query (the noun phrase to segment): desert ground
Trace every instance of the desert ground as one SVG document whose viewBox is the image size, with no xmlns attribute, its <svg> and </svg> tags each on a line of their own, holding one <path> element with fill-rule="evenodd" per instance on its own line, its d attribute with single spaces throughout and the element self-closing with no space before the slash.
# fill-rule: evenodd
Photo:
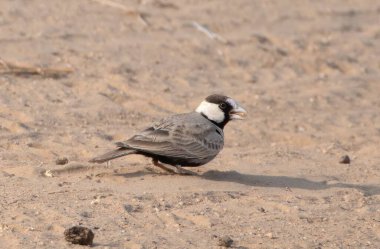
<svg viewBox="0 0 380 249">
<path fill-rule="evenodd" d="M 35 0 L 1 0 L 0 5 L 0 248 L 84 248 L 65 241 L 63 232 L 74 224 L 89 227 L 95 234 L 93 248 L 218 248 L 220 237 L 229 236 L 233 241 L 232 248 L 380 248 L 380 2 L 369 0 L 286 0 L 270 1 L 238 0 L 234 1 L 168 0 L 75 0 L 57 1 Z M 223 93 L 237 100 L 248 112 L 247 120 L 228 123 L 225 129 L 225 147 L 215 160 L 206 165 L 191 169 L 196 176 L 171 175 L 153 166 L 147 158 L 135 155 L 114 160 L 110 165 L 96 165 L 88 163 L 88 159 L 114 148 L 114 142 L 125 140 L 154 121 L 170 114 L 192 111 L 208 94 Z M 338 162 L 346 154 L 352 159 L 348 165 Z M 57 166 L 56 159 L 68 158 L 68 164 Z"/>
</svg>

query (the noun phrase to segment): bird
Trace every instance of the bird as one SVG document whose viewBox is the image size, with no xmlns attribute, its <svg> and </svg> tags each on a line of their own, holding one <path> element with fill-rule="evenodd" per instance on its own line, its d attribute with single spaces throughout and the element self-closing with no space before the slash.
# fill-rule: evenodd
<svg viewBox="0 0 380 249">
<path fill-rule="evenodd" d="M 125 141 L 115 143 L 118 148 L 90 160 L 89 163 L 103 163 L 121 157 L 133 154 L 138 154 L 151 158 L 154 165 L 168 172 L 182 174 L 191 174 L 191 171 L 186 170 L 182 167 L 196 167 L 206 164 L 215 158 L 223 148 L 224 144 L 224 134 L 223 130 L 226 124 L 232 120 L 241 120 L 246 118 L 247 112 L 238 102 L 231 98 L 220 94 L 212 94 L 205 98 L 194 111 L 187 113 L 171 115 L 156 122 Z"/>
</svg>

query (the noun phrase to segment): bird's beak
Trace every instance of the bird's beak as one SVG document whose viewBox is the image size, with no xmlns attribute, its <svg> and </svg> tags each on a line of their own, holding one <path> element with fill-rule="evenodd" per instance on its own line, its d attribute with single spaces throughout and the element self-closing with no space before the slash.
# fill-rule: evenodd
<svg viewBox="0 0 380 249">
<path fill-rule="evenodd" d="M 230 119 L 233 120 L 241 120 L 245 119 L 245 118 L 247 114 L 246 110 L 239 106 L 238 106 L 234 108 L 229 112 Z"/>
</svg>

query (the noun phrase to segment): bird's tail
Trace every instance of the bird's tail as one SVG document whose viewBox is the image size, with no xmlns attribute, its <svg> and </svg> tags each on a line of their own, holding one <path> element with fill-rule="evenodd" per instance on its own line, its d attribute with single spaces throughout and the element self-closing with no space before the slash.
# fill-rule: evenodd
<svg viewBox="0 0 380 249">
<path fill-rule="evenodd" d="M 94 158 L 89 161 L 91 163 L 100 163 L 107 162 L 107 161 L 127 155 L 136 153 L 136 150 L 125 148 L 121 148 L 114 150 Z"/>
</svg>

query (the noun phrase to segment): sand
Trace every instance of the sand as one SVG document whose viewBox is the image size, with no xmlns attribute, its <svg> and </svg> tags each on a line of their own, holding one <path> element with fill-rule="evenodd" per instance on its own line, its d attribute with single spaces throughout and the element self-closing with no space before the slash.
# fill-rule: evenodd
<svg viewBox="0 0 380 249">
<path fill-rule="evenodd" d="M 227 236 L 233 239 L 233 248 L 380 248 L 380 24 L 380 3 L 373 1 L 336 0 L 330 1 L 253 1 L 149 0 L 133 1 L 85 0 L 81 1 L 5 0 L 0 3 L 0 248 L 83 248 L 64 241 L 64 230 L 75 225 L 87 226 L 95 233 L 94 248 L 218 248 L 220 237 Z M 197 176 L 170 175 L 157 169 L 143 156 L 131 156 L 115 160 L 109 165 L 93 165 L 86 162 L 91 158 L 113 148 L 113 143 L 128 138 L 157 119 L 170 114 L 192 111 L 208 94 L 225 93 L 238 101 L 250 112 L 247 120 L 229 123 L 225 130 L 225 147 L 215 160 L 204 166 L 192 169 Z M 20 73 L 8 67 L 13 64 L 35 71 Z M 346 154 L 351 158 L 351 164 L 342 164 L 338 161 Z M 57 166 L 56 159 L 66 157 L 70 163 Z M 63 74 L 55 74 L 50 70 L 62 70 Z"/>
</svg>

